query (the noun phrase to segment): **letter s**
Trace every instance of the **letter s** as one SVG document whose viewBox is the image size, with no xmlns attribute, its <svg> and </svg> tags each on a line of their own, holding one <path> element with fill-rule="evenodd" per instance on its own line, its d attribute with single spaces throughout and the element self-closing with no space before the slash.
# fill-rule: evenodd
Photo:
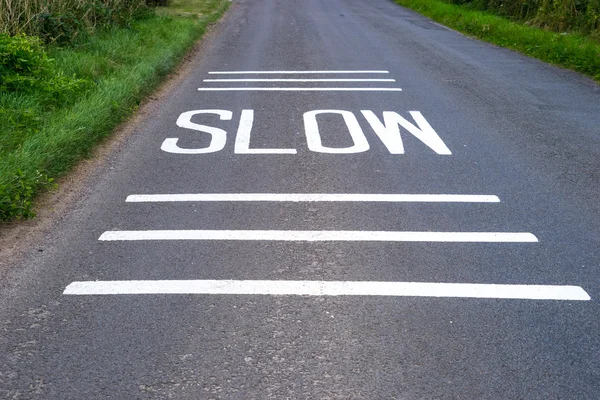
<svg viewBox="0 0 600 400">
<path fill-rule="evenodd" d="M 169 153 L 180 154 L 199 154 L 217 152 L 223 149 L 226 143 L 226 131 L 219 128 L 198 124 L 191 122 L 191 118 L 197 114 L 218 114 L 221 120 L 231 120 L 233 115 L 231 111 L 225 110 L 193 110 L 181 114 L 176 123 L 180 127 L 210 134 L 212 138 L 209 146 L 205 148 L 195 149 L 182 148 L 177 145 L 179 138 L 169 138 L 165 139 L 161 146 L 162 150 Z"/>
</svg>

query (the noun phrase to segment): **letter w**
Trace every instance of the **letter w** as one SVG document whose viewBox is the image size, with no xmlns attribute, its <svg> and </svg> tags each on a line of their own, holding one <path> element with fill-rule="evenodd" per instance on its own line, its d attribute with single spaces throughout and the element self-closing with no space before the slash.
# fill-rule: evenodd
<svg viewBox="0 0 600 400">
<path fill-rule="evenodd" d="M 425 119 L 419 111 L 410 111 L 411 116 L 415 121 L 417 126 L 405 119 L 397 113 L 388 111 L 383 112 L 383 124 L 371 110 L 361 110 L 362 114 L 367 120 L 377 135 L 391 154 L 404 154 L 404 148 L 399 128 L 401 126 L 439 155 L 451 155 L 452 153 L 435 131 Z"/>
</svg>

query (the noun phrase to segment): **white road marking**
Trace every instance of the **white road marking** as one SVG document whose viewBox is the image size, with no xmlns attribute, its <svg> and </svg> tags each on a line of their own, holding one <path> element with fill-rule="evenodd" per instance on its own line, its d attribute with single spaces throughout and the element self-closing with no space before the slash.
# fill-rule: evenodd
<svg viewBox="0 0 600 400">
<path fill-rule="evenodd" d="M 198 88 L 198 91 L 385 91 L 398 92 L 403 90 L 400 88 L 369 88 L 365 87 L 357 88 L 327 88 L 293 87 L 250 87 L 210 88 L 205 87 L 201 88 Z"/>
<path fill-rule="evenodd" d="M 349 194 L 337 193 L 333 194 L 271 193 L 198 193 L 196 194 L 134 194 L 127 197 L 126 202 L 241 202 L 258 202 L 262 201 L 269 202 L 421 202 L 494 203 L 501 202 L 496 195 L 472 195 L 450 194 Z"/>
<path fill-rule="evenodd" d="M 182 148 L 177 145 L 179 138 L 166 138 L 161 146 L 161 150 L 169 153 L 178 154 L 200 154 L 217 152 L 223 149 L 226 143 L 227 132 L 219 128 L 198 124 L 191 122 L 192 117 L 198 114 L 217 114 L 221 120 L 232 120 L 233 112 L 226 110 L 211 109 L 213 110 L 194 110 L 185 112 L 180 115 L 176 123 L 180 127 L 210 134 L 211 136 L 211 141 L 209 146 L 205 148 L 195 149 Z"/>
<path fill-rule="evenodd" d="M 440 232 L 380 231 L 300 231 L 268 230 L 141 230 L 137 231 L 107 231 L 100 236 L 99 240 L 104 241 L 172 240 L 225 240 L 248 241 L 363 241 L 388 242 L 473 242 L 506 243 L 539 242 L 537 238 L 531 233 L 519 232 Z"/>
<path fill-rule="evenodd" d="M 415 125 L 398 114 L 394 112 L 384 111 L 383 116 L 384 122 L 380 121 L 376 115 L 370 110 L 361 110 L 362 114 L 367 120 L 372 128 L 391 154 L 404 154 L 404 148 L 399 129 L 400 125 L 437 154 L 444 155 L 451 155 L 451 152 L 439 136 L 419 111 L 409 111 L 417 125 Z"/>
<path fill-rule="evenodd" d="M 310 151 L 332 154 L 347 154 L 364 152 L 370 149 L 369 143 L 355 115 L 351 111 L 339 110 L 315 110 L 304 113 L 303 116 L 307 145 Z M 353 145 L 346 147 L 329 147 L 323 145 L 317 118 L 318 114 L 332 114 L 341 115 L 344 121 L 352 140 Z"/>
<path fill-rule="evenodd" d="M 381 70 L 337 70 L 339 71 L 332 70 L 326 71 L 211 71 L 207 74 L 353 74 L 357 73 L 374 74 L 389 74 L 389 71 Z"/>
<path fill-rule="evenodd" d="M 541 300 L 560 300 L 587 301 L 592 300 L 585 290 L 577 286 L 555 285 L 525 285 L 411 282 L 325 281 L 225 280 L 139 280 L 137 281 L 96 281 L 74 282 L 67 286 L 62 294 L 69 295 L 122 295 L 145 294 L 214 294 L 245 295 L 291 295 L 314 296 L 376 296 L 433 297 Z"/>
<path fill-rule="evenodd" d="M 204 79 L 203 82 L 396 82 L 396 79 L 345 79 L 341 78 L 327 79 L 290 79 L 276 78 L 272 79 L 266 78 L 267 79 L 258 78 L 256 79 Z"/>
<path fill-rule="evenodd" d="M 234 152 L 237 154 L 297 154 L 297 149 L 274 149 L 250 148 L 250 139 L 254 118 L 254 111 L 252 110 L 245 109 L 242 110 L 234 147 Z"/>
</svg>

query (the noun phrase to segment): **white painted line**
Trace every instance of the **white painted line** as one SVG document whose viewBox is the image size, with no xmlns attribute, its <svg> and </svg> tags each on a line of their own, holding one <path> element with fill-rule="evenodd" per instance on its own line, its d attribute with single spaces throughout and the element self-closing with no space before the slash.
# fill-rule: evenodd
<svg viewBox="0 0 600 400">
<path fill-rule="evenodd" d="M 469 203 L 497 203 L 501 201 L 496 195 L 472 195 L 450 194 L 336 194 L 313 194 L 291 193 L 200 193 L 198 194 L 134 194 L 127 197 L 126 202 L 259 202 L 263 201 L 268 202 L 446 202 Z"/>
<path fill-rule="evenodd" d="M 416 232 L 404 231 L 400 232 L 394 231 L 294 231 L 272 230 L 146 230 L 142 231 L 107 231 L 100 236 L 99 240 L 104 241 L 172 240 L 225 240 L 248 241 L 363 241 L 390 242 L 475 242 L 504 243 L 538 242 L 537 238 L 532 233 L 516 232 Z"/>
<path fill-rule="evenodd" d="M 360 74 L 389 74 L 389 71 L 381 70 L 324 70 L 318 71 L 211 71 L 207 74 Z"/>
<path fill-rule="evenodd" d="M 203 87 L 198 89 L 198 91 L 383 91 L 398 92 L 403 90 L 400 88 L 369 88 L 365 87 L 357 88 L 338 88 L 340 87 L 332 88 L 327 88 L 293 87 L 249 87 L 211 88 Z"/>
<path fill-rule="evenodd" d="M 281 78 L 267 79 L 258 78 L 256 79 L 204 79 L 203 82 L 396 82 L 396 79 L 340 79 L 336 78 L 332 79 L 285 79 Z"/>
<path fill-rule="evenodd" d="M 381 296 L 424 297 L 477 298 L 494 299 L 560 300 L 585 301 L 592 299 L 580 286 L 539 285 L 478 284 L 460 283 L 393 282 L 343 281 L 275 281 L 257 280 L 251 281 L 237 280 L 139 280 L 137 281 L 97 281 L 73 282 L 66 287 L 63 294 L 68 295 L 117 295 L 150 294 L 207 294 L 250 295 L 291 295 L 314 296 Z"/>
</svg>

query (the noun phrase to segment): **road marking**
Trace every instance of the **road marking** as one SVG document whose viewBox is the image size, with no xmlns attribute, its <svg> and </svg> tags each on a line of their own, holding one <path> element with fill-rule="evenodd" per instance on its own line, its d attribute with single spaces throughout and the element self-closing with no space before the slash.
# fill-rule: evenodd
<svg viewBox="0 0 600 400">
<path fill-rule="evenodd" d="M 370 144 L 356 116 L 352 111 L 344 110 L 327 109 L 307 111 L 302 114 L 308 150 L 315 152 L 327 154 L 348 154 L 364 152 L 370 150 Z M 388 150 L 390 154 L 405 154 L 404 146 L 400 127 L 405 130 L 438 155 L 451 155 L 452 153 L 442 139 L 419 111 L 409 111 L 413 121 L 406 119 L 397 113 L 389 111 L 382 111 L 382 120 L 372 110 L 361 110 L 362 115 L 370 125 L 376 136 Z M 229 110 L 215 109 L 185 111 L 178 117 L 176 125 L 185 129 L 209 134 L 211 138 L 208 147 L 194 148 L 180 147 L 178 143 L 180 139 L 176 137 L 169 137 L 164 140 L 161 146 L 161 150 L 169 153 L 190 155 L 212 153 L 223 150 L 226 144 L 228 133 L 223 129 L 213 126 L 199 124 L 197 115 L 210 114 L 217 114 L 221 120 L 232 120 L 233 112 Z M 251 134 L 254 124 L 254 109 L 241 109 L 238 128 L 235 138 L 234 153 L 239 154 L 297 154 L 297 150 L 292 148 L 251 148 Z M 342 118 L 352 140 L 353 145 L 343 147 L 335 146 L 331 147 L 323 145 L 323 136 L 331 132 L 331 126 L 327 126 L 328 130 L 322 133 L 318 120 L 325 114 L 332 114 Z M 215 88 L 215 90 L 229 90 L 229 88 Z M 192 122 L 193 117 L 197 122 Z"/>
<path fill-rule="evenodd" d="M 369 123 L 376 134 L 391 154 L 404 154 L 404 146 L 399 129 L 400 125 L 427 146 L 437 154 L 442 155 L 451 155 L 452 153 L 439 136 L 419 111 L 410 111 L 411 116 L 417 125 L 415 125 L 398 114 L 398 113 L 386 111 L 383 112 L 383 123 L 371 110 L 361 110 L 362 114 Z"/>
<path fill-rule="evenodd" d="M 365 87 L 357 88 L 327 88 L 293 87 L 250 87 L 210 88 L 204 87 L 202 88 L 198 88 L 198 91 L 385 91 L 398 92 L 403 90 L 400 88 L 369 88 Z"/>
<path fill-rule="evenodd" d="M 355 115 L 351 111 L 339 110 L 313 110 L 303 114 L 304 123 L 308 149 L 315 152 L 334 154 L 347 154 L 364 152 L 370 150 L 370 145 Z M 352 145 L 345 147 L 331 147 L 323 145 L 322 137 L 317 119 L 317 115 L 330 114 L 340 115 L 343 119 L 352 140 Z"/>
<path fill-rule="evenodd" d="M 237 154 L 297 154 L 297 149 L 278 149 L 250 148 L 250 141 L 251 133 L 254 121 L 254 111 L 246 109 L 242 110 L 234 147 L 234 152 Z"/>
<path fill-rule="evenodd" d="M 126 202 L 245 202 L 362 202 L 420 202 L 497 203 L 501 201 L 496 195 L 472 195 L 450 194 L 347 194 L 337 193 L 333 194 L 271 193 L 198 193 L 196 194 L 134 194 L 127 197 Z"/>
<path fill-rule="evenodd" d="M 507 243 L 538 242 L 537 238 L 532 233 L 518 232 L 437 232 L 383 231 L 311 231 L 257 230 L 142 230 L 138 231 L 107 231 L 100 236 L 99 240 L 104 241 L 172 240 L 225 240 L 248 241 L 364 241 L 389 242 L 474 242 Z"/>
<path fill-rule="evenodd" d="M 74 282 L 68 285 L 62 294 L 69 295 L 122 295 L 145 294 L 219 294 L 242 295 L 291 295 L 314 296 L 381 296 L 426 297 L 479 298 L 492 299 L 560 300 L 585 301 L 592 300 L 585 290 L 577 286 L 555 285 L 527 285 L 448 283 L 407 282 L 327 281 L 227 280 L 138 280 L 136 281 L 96 281 Z"/>
<path fill-rule="evenodd" d="M 372 74 L 389 74 L 389 71 L 381 70 L 337 70 L 339 71 L 332 70 L 327 71 L 211 71 L 207 74 L 353 74 L 357 73 Z"/>
<path fill-rule="evenodd" d="M 336 78 L 332 79 L 285 79 L 281 78 L 267 79 L 258 78 L 256 79 L 204 79 L 203 82 L 396 82 L 396 79 L 340 79 Z"/>
<path fill-rule="evenodd" d="M 179 138 L 166 138 L 161 146 L 161 150 L 169 153 L 178 154 L 200 154 L 216 152 L 221 150 L 225 147 L 227 133 L 223 129 L 194 123 L 190 120 L 196 115 L 201 114 L 217 114 L 221 120 L 231 120 L 233 113 L 227 110 L 212 109 L 210 110 L 195 110 L 184 112 L 178 118 L 176 124 L 180 127 L 200 132 L 207 133 L 211 135 L 210 145 L 205 148 L 196 149 L 182 148 L 177 145 Z"/>
</svg>

